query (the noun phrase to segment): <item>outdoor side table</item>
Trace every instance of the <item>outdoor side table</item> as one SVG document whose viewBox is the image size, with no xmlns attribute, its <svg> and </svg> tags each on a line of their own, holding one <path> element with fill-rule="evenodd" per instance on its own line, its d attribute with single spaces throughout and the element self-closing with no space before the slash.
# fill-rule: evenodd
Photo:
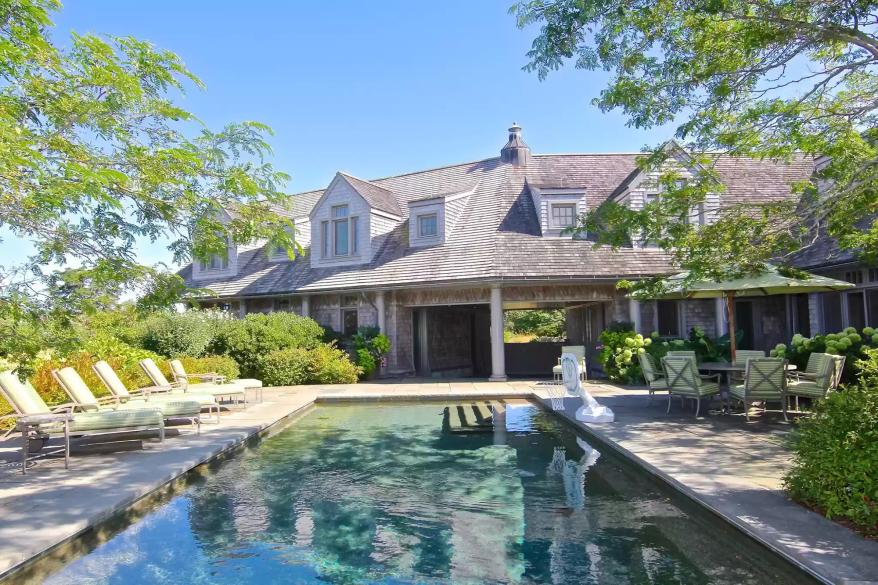
<svg viewBox="0 0 878 585">
<path fill-rule="evenodd" d="M 26 474 L 28 456 L 29 454 L 29 436 L 31 431 L 36 431 L 40 426 L 55 423 L 59 423 L 63 424 L 64 432 L 64 447 L 65 469 L 69 469 L 70 441 L 69 424 L 73 417 L 68 413 L 61 413 L 57 414 L 47 414 L 29 415 L 21 417 L 16 421 L 16 430 L 21 431 L 23 440 L 22 451 L 22 474 Z"/>
</svg>

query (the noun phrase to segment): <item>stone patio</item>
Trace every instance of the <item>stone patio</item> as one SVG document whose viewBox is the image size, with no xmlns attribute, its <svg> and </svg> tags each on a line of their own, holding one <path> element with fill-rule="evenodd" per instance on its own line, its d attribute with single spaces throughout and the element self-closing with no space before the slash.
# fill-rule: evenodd
<svg viewBox="0 0 878 585">
<path fill-rule="evenodd" d="M 878 545 L 786 499 L 780 489 L 780 480 L 790 461 L 783 441 L 793 425 L 784 423 L 778 412 L 759 417 L 747 425 L 741 415 L 700 417 L 674 403 L 670 416 L 665 414 L 666 398 L 659 398 L 650 406 L 643 391 L 589 383 L 592 393 L 616 411 L 616 423 L 590 425 L 588 430 L 611 447 L 641 462 L 646 468 L 828 583 L 878 583 Z M 518 381 L 508 382 L 410 380 L 395 382 L 319 387 L 309 386 L 266 389 L 264 402 L 224 415 L 220 425 L 203 425 L 200 437 L 186 427 L 162 444 L 148 440 L 143 450 L 72 458 L 69 472 L 58 459 L 42 459 L 23 477 L 15 466 L 7 465 L 0 470 L 0 575 L 8 572 L 34 556 L 44 554 L 98 524 L 215 456 L 242 444 L 250 437 L 282 427 L 317 401 L 412 399 L 460 399 L 485 396 L 538 398 L 550 407 L 546 386 L 534 382 Z M 0 461 L 17 462 L 19 440 L 0 441 Z M 579 400 L 566 397 L 561 415 L 572 421 Z"/>
</svg>

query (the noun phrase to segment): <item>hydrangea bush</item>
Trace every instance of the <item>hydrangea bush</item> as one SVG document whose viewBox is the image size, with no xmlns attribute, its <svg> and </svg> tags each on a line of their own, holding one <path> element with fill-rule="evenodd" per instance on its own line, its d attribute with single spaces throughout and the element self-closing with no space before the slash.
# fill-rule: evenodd
<svg viewBox="0 0 878 585">
<path fill-rule="evenodd" d="M 842 381 L 851 382 L 856 378 L 859 370 L 858 361 L 866 356 L 865 351 L 874 347 L 878 347 L 878 331 L 871 327 L 865 327 L 859 331 L 853 327 L 849 327 L 839 333 L 819 334 L 809 338 L 797 333 L 793 336 L 789 344 L 779 344 L 769 353 L 773 357 L 784 357 L 800 368 L 805 368 L 810 354 L 815 352 L 847 356 Z"/>
</svg>

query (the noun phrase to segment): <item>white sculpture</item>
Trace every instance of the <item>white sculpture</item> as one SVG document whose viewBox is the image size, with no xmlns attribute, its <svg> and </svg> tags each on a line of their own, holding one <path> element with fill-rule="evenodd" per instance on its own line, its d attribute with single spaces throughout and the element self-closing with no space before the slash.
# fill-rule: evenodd
<svg viewBox="0 0 878 585">
<path fill-rule="evenodd" d="M 614 412 L 607 407 L 601 405 L 586 391 L 581 382 L 579 361 L 574 354 L 564 353 L 561 358 L 562 373 L 564 386 L 572 394 L 577 394 L 582 398 L 583 404 L 576 412 L 575 419 L 584 422 L 614 422 Z"/>
</svg>

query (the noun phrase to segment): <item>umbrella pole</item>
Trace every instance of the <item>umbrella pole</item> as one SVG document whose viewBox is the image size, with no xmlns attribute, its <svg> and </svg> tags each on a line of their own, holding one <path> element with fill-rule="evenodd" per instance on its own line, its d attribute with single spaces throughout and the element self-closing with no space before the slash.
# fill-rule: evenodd
<svg viewBox="0 0 878 585">
<path fill-rule="evenodd" d="M 726 294 L 726 300 L 728 316 L 728 324 L 730 339 L 730 348 L 731 362 L 734 363 L 736 355 L 736 328 L 735 319 L 734 296 L 734 292 L 729 290 Z"/>
</svg>

